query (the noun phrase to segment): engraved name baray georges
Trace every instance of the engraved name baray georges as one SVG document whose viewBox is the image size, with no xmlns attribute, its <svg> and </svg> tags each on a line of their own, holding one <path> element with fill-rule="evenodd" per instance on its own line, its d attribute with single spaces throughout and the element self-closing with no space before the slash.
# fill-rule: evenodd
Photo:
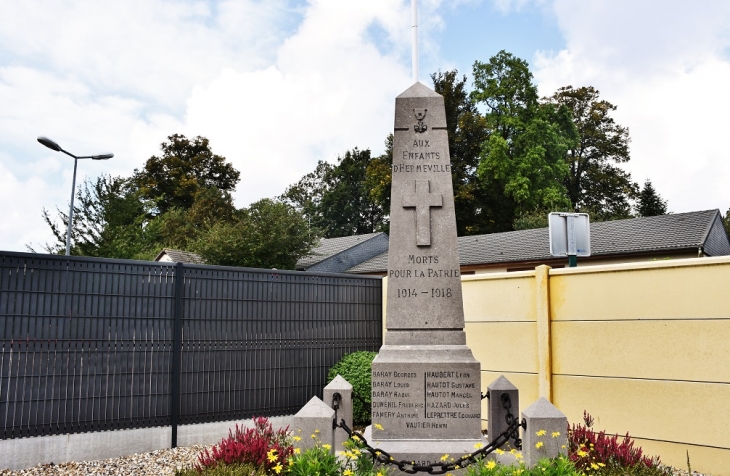
<svg viewBox="0 0 730 476">
<path fill-rule="evenodd" d="M 372 399 L 381 399 L 372 403 L 373 418 L 395 418 L 408 420 L 423 419 L 450 419 L 481 418 L 481 413 L 469 413 L 470 403 L 463 400 L 471 400 L 476 394 L 476 382 L 460 380 L 471 378 L 471 372 L 447 371 L 406 372 L 383 371 L 372 371 Z M 448 428 L 448 423 L 411 422 L 405 421 L 406 428 Z M 417 394 L 423 394 L 423 401 L 413 401 Z M 424 387 L 419 386 L 422 381 Z"/>
</svg>

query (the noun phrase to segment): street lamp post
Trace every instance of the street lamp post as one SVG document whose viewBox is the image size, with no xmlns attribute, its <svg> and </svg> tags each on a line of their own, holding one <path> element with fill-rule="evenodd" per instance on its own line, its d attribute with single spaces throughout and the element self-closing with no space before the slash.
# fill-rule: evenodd
<svg viewBox="0 0 730 476">
<path fill-rule="evenodd" d="M 66 256 L 70 255 L 71 233 L 72 235 L 75 186 L 77 167 L 77 163 L 79 159 L 106 160 L 110 159 L 114 156 L 112 153 L 87 156 L 77 156 L 61 148 L 57 143 L 52 140 L 42 136 L 37 138 L 38 142 L 52 150 L 64 153 L 74 158 L 74 168 L 72 184 L 72 189 L 68 222 L 66 244 Z"/>
</svg>

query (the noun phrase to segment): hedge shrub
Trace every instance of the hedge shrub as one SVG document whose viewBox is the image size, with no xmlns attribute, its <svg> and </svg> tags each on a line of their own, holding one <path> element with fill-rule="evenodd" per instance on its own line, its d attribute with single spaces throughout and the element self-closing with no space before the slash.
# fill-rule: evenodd
<svg viewBox="0 0 730 476">
<path fill-rule="evenodd" d="M 362 404 L 361 400 L 355 397 L 353 403 L 353 422 L 355 425 L 362 426 L 370 424 L 371 417 L 369 404 L 371 401 L 371 373 L 372 361 L 378 353 L 367 351 L 360 351 L 344 355 L 334 366 L 329 369 L 328 376 L 328 384 L 339 374 L 353 386 L 353 392 L 368 403 L 368 406 Z"/>
</svg>

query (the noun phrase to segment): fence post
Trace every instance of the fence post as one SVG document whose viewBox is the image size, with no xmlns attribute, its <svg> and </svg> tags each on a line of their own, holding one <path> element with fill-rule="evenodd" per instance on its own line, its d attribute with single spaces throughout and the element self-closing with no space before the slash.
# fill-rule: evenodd
<svg viewBox="0 0 730 476">
<path fill-rule="evenodd" d="M 552 401 L 552 373 L 551 350 L 551 326 L 549 286 L 549 274 L 550 266 L 542 265 L 535 268 L 536 288 L 536 303 L 537 335 L 538 365 L 538 388 L 540 397 L 545 397 L 548 401 Z"/>
<path fill-rule="evenodd" d="M 183 303 L 182 299 L 184 290 L 183 283 L 184 279 L 183 274 L 183 263 L 177 262 L 175 268 L 174 285 L 175 283 L 174 294 L 173 329 L 172 374 L 171 381 L 171 448 L 177 447 L 177 434 L 180 411 L 180 381 L 181 359 L 182 323 Z"/>
</svg>

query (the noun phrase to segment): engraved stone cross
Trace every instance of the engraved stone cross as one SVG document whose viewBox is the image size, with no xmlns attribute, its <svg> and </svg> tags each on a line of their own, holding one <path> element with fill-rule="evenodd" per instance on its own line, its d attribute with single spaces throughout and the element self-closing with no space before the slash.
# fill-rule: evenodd
<svg viewBox="0 0 730 476">
<path fill-rule="evenodd" d="M 441 207 L 443 204 L 443 196 L 439 193 L 434 193 L 430 192 L 430 180 L 415 180 L 415 192 L 411 193 L 406 193 L 403 197 L 403 208 L 416 208 L 416 242 L 417 246 L 430 246 L 431 242 L 430 217 L 430 207 Z"/>
</svg>

